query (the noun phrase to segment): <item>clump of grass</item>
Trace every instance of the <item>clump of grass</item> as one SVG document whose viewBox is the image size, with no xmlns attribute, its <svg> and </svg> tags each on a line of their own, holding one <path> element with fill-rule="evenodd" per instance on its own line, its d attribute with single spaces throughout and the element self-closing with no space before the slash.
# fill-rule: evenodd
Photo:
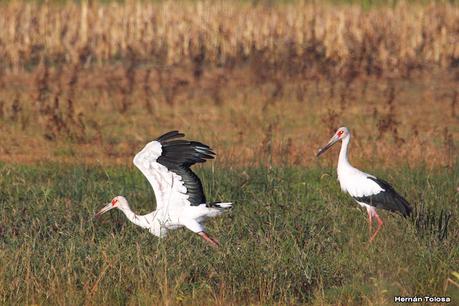
<svg viewBox="0 0 459 306">
<path fill-rule="evenodd" d="M 415 213 L 414 218 L 414 222 L 418 230 L 420 235 L 429 235 L 438 240 L 438 241 L 442 241 L 448 237 L 448 226 L 452 215 L 451 211 L 446 209 L 438 210 L 430 209 L 426 209 L 422 207 L 417 207 L 418 210 Z"/>
</svg>

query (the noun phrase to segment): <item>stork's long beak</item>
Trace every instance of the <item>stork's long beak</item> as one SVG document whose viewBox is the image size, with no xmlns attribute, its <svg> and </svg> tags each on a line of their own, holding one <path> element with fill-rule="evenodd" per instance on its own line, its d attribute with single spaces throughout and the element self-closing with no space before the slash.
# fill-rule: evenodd
<svg viewBox="0 0 459 306">
<path fill-rule="evenodd" d="M 107 203 L 109 204 L 105 204 L 107 205 L 105 206 L 98 212 L 94 215 L 94 218 L 99 218 L 100 216 L 113 208 L 113 205 L 111 203 Z"/>
<path fill-rule="evenodd" d="M 339 141 L 339 137 L 335 134 L 325 146 L 319 149 L 318 154 L 317 152 L 316 157 L 319 157 L 321 155 L 331 147 L 338 141 Z"/>
</svg>

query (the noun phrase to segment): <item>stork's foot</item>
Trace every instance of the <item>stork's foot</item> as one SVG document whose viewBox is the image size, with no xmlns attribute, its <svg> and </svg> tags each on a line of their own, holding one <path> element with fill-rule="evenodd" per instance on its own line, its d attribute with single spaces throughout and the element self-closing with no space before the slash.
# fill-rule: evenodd
<svg viewBox="0 0 459 306">
<path fill-rule="evenodd" d="M 211 245 L 211 246 L 216 248 L 220 246 L 220 244 L 218 240 L 212 237 L 205 232 L 203 231 L 201 232 L 199 232 L 198 235 Z"/>
</svg>

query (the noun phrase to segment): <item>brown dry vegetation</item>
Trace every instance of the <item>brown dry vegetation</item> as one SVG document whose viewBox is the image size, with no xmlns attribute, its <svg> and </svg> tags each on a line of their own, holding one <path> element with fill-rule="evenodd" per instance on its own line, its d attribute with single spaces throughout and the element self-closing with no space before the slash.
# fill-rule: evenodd
<svg viewBox="0 0 459 306">
<path fill-rule="evenodd" d="M 4 161 L 27 162 L 46 160 L 101 163 L 126 163 L 145 142 L 169 129 L 179 129 L 212 145 L 223 162 L 239 164 L 267 163 L 272 164 L 309 164 L 314 162 L 314 150 L 326 141 L 336 127 L 345 124 L 353 130 L 353 155 L 355 159 L 393 164 L 405 163 L 449 166 L 457 159 L 459 81 L 459 10 L 457 6 L 442 4 L 373 9 L 365 11 L 356 6 L 336 6 L 305 4 L 301 2 L 285 5 L 252 5 L 226 2 L 160 3 L 131 2 L 103 5 L 96 2 L 58 5 L 13 2 L 0 6 L 0 124 L 0 159 Z"/>
</svg>

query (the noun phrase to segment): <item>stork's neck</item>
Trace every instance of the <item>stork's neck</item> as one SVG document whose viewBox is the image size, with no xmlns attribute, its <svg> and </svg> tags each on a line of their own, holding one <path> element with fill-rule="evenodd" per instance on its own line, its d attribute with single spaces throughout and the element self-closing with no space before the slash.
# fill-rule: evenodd
<svg viewBox="0 0 459 306">
<path fill-rule="evenodd" d="M 135 214 L 131 209 L 128 204 L 126 205 L 120 206 L 119 208 L 126 216 L 131 222 L 143 228 L 148 228 L 150 227 L 150 223 L 147 217 L 145 216 Z"/>
<path fill-rule="evenodd" d="M 342 139 L 342 143 L 339 156 L 338 165 L 338 171 L 342 170 L 346 168 L 352 167 L 349 162 L 348 159 L 348 148 L 350 141 L 350 135 L 349 135 Z"/>
</svg>

